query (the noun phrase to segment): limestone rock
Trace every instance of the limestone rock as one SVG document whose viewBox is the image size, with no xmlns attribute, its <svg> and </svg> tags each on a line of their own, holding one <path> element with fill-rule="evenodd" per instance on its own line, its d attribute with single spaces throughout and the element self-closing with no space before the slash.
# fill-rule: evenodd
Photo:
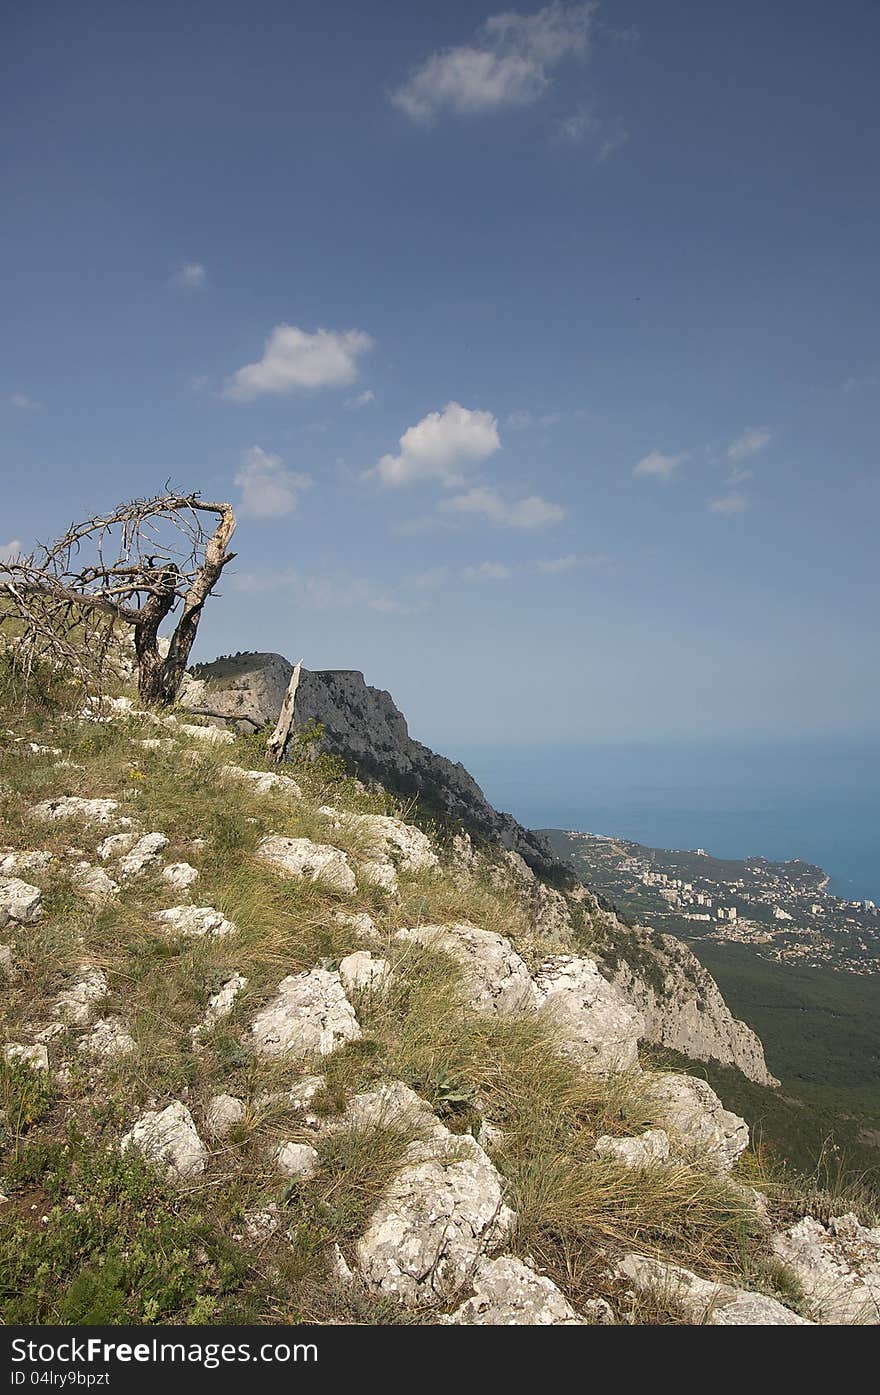
<svg viewBox="0 0 880 1395">
<path fill-rule="evenodd" d="M 411 1158 L 393 1180 L 356 1246 L 357 1268 L 366 1286 L 411 1305 L 444 1298 L 467 1282 L 479 1259 L 505 1243 L 516 1217 L 504 1203 L 502 1178 L 474 1139 L 449 1135 L 409 1149 Z M 420 1149 L 425 1156 L 423 1161 L 415 1161 Z"/>
<path fill-rule="evenodd" d="M 193 1029 L 191 1034 L 194 1038 L 204 1031 L 209 1031 L 220 1021 L 231 1013 L 236 999 L 239 994 L 248 985 L 248 979 L 236 971 L 221 987 L 220 990 L 209 999 L 205 1015 L 199 1026 Z"/>
<path fill-rule="evenodd" d="M 42 913 L 42 891 L 16 877 L 0 878 L 0 927 L 6 926 L 12 921 L 23 924 L 31 924 L 37 921 Z"/>
<path fill-rule="evenodd" d="M 688 1153 L 693 1154 L 725 1170 L 729 1170 L 748 1145 L 749 1139 L 748 1127 L 742 1118 L 727 1110 L 707 1082 L 697 1077 L 669 1072 L 659 1072 L 652 1077 L 651 1091 L 659 1110 L 660 1120 L 675 1142 Z"/>
<path fill-rule="evenodd" d="M 557 1287 L 549 1278 L 538 1274 L 520 1259 L 508 1255 L 479 1262 L 470 1282 L 474 1294 L 443 1321 L 448 1324 L 463 1325 L 582 1325 L 582 1321 Z"/>
<path fill-rule="evenodd" d="M 161 875 L 163 880 L 171 886 L 175 891 L 186 891 L 200 878 L 199 870 L 187 862 L 171 863 L 163 868 Z"/>
<path fill-rule="evenodd" d="M 785 1231 L 772 1236 L 772 1250 L 797 1276 L 814 1317 L 825 1324 L 880 1324 L 880 1227 L 870 1228 L 861 1225 L 856 1214 L 848 1213 L 839 1217 L 832 1217 L 826 1224 L 808 1215 Z"/>
<path fill-rule="evenodd" d="M 212 907 L 198 907 L 187 905 L 180 905 L 161 911 L 152 913 L 152 918 L 160 922 L 172 932 L 187 937 L 199 937 L 207 935 L 221 937 L 234 933 L 237 928 L 234 923 L 228 920 Z"/>
<path fill-rule="evenodd" d="M 524 1010 L 535 1006 L 534 989 L 526 965 L 505 937 L 467 923 L 444 925 L 429 925 L 397 931 L 395 939 L 412 942 L 448 954 L 462 965 L 469 1001 L 478 1011 L 499 1012 Z"/>
<path fill-rule="evenodd" d="M 607 975 L 639 1010 L 645 1019 L 645 1040 L 672 1049 L 694 1060 L 715 1060 L 735 1066 L 751 1080 L 773 1087 L 780 1082 L 767 1069 L 762 1042 L 751 1028 L 733 1017 L 714 979 L 688 947 L 672 936 L 638 927 L 621 930 L 614 917 L 605 916 L 611 942 L 616 948 L 613 966 Z M 637 967 L 647 959 L 654 964 L 654 972 L 647 976 Z"/>
<path fill-rule="evenodd" d="M 282 981 L 275 996 L 255 1018 L 250 1030 L 251 1043 L 258 1055 L 272 1058 L 286 1055 L 329 1054 L 345 1041 L 360 1039 L 361 1032 L 353 1009 L 345 994 L 339 974 L 333 971 L 317 968 L 308 972 L 289 976 Z"/>
<path fill-rule="evenodd" d="M 399 889 L 399 883 L 397 871 L 393 863 L 389 859 L 375 858 L 361 861 L 358 869 L 366 879 L 378 887 L 391 895 L 395 895 Z"/>
<path fill-rule="evenodd" d="M 683 1312 L 691 1322 L 710 1325 L 811 1325 L 777 1300 L 765 1295 L 706 1280 L 683 1267 L 645 1256 L 631 1253 L 618 1263 L 614 1272 L 616 1276 L 631 1283 L 638 1292 L 660 1294 Z"/>
<path fill-rule="evenodd" d="M 616 1160 L 629 1169 L 641 1169 L 660 1165 L 668 1160 L 670 1149 L 669 1137 L 663 1129 L 650 1129 L 635 1137 L 616 1137 L 604 1135 L 597 1140 L 593 1149 L 599 1157 Z"/>
<path fill-rule="evenodd" d="M 15 1043 L 7 1043 L 3 1048 L 3 1054 L 6 1060 L 12 1063 L 19 1062 L 26 1064 L 35 1070 L 47 1071 L 49 1067 L 47 1048 L 43 1044 L 30 1045 Z"/>
<path fill-rule="evenodd" d="M 586 958 L 562 955 L 545 960 L 534 979 L 538 1004 L 547 1011 L 564 1034 L 562 1048 L 590 1071 L 601 1074 L 632 1069 L 638 1066 L 638 1042 L 643 1030 L 643 1018 L 600 973 L 594 961 Z"/>
<path fill-rule="evenodd" d="M 297 800 L 302 798 L 302 791 L 297 782 L 289 777 L 272 772 L 250 770 L 234 764 L 224 765 L 221 772 L 226 778 L 240 782 L 249 782 L 256 792 L 261 794 L 274 793 L 283 794 Z"/>
<path fill-rule="evenodd" d="M 119 874 L 125 879 L 136 877 L 157 866 L 160 860 L 160 854 L 168 846 L 169 840 L 163 833 L 153 832 L 139 838 L 132 847 L 130 851 L 121 857 L 118 864 Z"/>
<path fill-rule="evenodd" d="M 10 976 L 13 972 L 14 958 L 14 952 L 11 945 L 0 943 L 0 975 Z"/>
<path fill-rule="evenodd" d="M 98 1019 L 89 1035 L 81 1040 L 78 1045 L 78 1051 L 83 1054 L 108 1060 L 129 1055 L 137 1050 L 136 1044 L 122 1020 L 117 1017 Z"/>
<path fill-rule="evenodd" d="M 365 912 L 349 913 L 342 911 L 336 911 L 333 915 L 334 921 L 338 924 L 348 925 L 364 938 L 377 941 L 380 937 L 378 928 L 370 915 Z"/>
<path fill-rule="evenodd" d="M 41 850 L 10 850 L 0 854 L 0 877 L 11 877 L 16 878 L 25 873 L 31 874 L 47 871 L 53 861 L 53 856 L 50 852 Z"/>
<path fill-rule="evenodd" d="M 284 877 L 319 879 L 338 892 L 351 893 L 356 890 L 356 879 L 345 852 L 330 845 L 315 843 L 306 838 L 291 838 L 278 835 L 272 835 L 261 840 L 257 850 L 258 858 Z"/>
<path fill-rule="evenodd" d="M 304 1180 L 313 1176 L 318 1168 L 319 1156 L 315 1148 L 307 1144 L 289 1141 L 280 1145 L 274 1150 L 273 1159 L 276 1167 L 287 1177 L 297 1177 Z"/>
<path fill-rule="evenodd" d="M 302 668 L 296 698 L 296 728 L 319 722 L 324 730 L 319 749 L 340 756 L 353 771 L 367 781 L 378 780 L 385 789 L 426 796 L 453 821 L 460 820 L 483 839 L 516 849 L 535 870 L 559 870 L 560 864 L 541 835 L 527 831 L 510 816 L 491 808 L 476 782 L 462 766 L 435 753 L 409 736 L 406 721 L 388 693 L 367 685 L 361 673 L 342 670 L 310 671 Z M 275 722 L 294 666 L 278 654 L 246 654 L 197 666 L 196 686 L 189 686 L 182 696 L 183 705 L 207 706 L 210 684 L 210 707 L 232 720 L 244 715 L 261 724 Z"/>
<path fill-rule="evenodd" d="M 228 1094 L 220 1094 L 215 1096 L 210 1100 L 205 1116 L 205 1120 L 208 1130 L 212 1136 L 219 1139 L 225 1137 L 237 1123 L 245 1117 L 246 1110 L 243 1101 Z"/>
<path fill-rule="evenodd" d="M 309 1112 L 309 1107 L 316 1096 L 326 1088 L 325 1076 L 309 1075 L 303 1077 L 287 1090 L 261 1093 L 254 1102 L 259 1109 L 278 1107 L 303 1115 L 302 1122 L 309 1125 L 318 1124 L 317 1116 Z"/>
<path fill-rule="evenodd" d="M 403 869 L 413 871 L 436 868 L 439 860 L 427 835 L 417 827 L 390 816 L 344 812 L 328 806 L 323 806 L 319 811 L 339 824 L 348 824 L 367 831 L 380 858 L 390 859 Z"/>
<path fill-rule="evenodd" d="M 198 1134 L 189 1110 L 181 1101 L 174 1101 L 161 1111 L 149 1111 L 143 1114 L 121 1141 L 121 1150 L 126 1151 L 132 1147 L 137 1148 L 148 1161 L 161 1165 L 174 1177 L 182 1179 L 200 1175 L 204 1172 L 208 1153 Z"/>
<path fill-rule="evenodd" d="M 66 1021 L 74 1025 L 85 1025 L 90 1019 L 95 1005 L 107 996 L 108 986 L 105 974 L 97 967 L 82 965 L 81 970 L 83 976 L 71 987 L 60 994 L 55 1003 L 56 1014 Z"/>
<path fill-rule="evenodd" d="M 88 821 L 107 824 L 113 820 L 119 806 L 117 800 L 110 798 L 85 799 L 71 796 L 63 796 L 52 800 L 45 801 L 34 806 L 31 812 L 34 817 L 55 821 L 78 817 Z"/>
<path fill-rule="evenodd" d="M 131 830 L 107 836 L 98 846 L 97 853 L 101 861 L 107 861 L 121 856 L 129 851 L 137 840 L 137 834 Z"/>
<path fill-rule="evenodd" d="M 368 951 L 361 950 L 344 957 L 339 963 L 339 974 L 346 994 L 358 992 L 378 990 L 386 980 L 391 968 L 385 959 L 375 957 Z"/>
<path fill-rule="evenodd" d="M 207 745 L 233 744 L 235 739 L 232 733 L 227 730 L 214 726 L 203 726 L 194 724 L 180 723 L 175 728 L 179 733 Z"/>
<path fill-rule="evenodd" d="M 74 867 L 71 874 L 74 889 L 89 903 L 96 906 L 114 899 L 119 893 L 119 884 L 100 867 L 85 861 L 80 861 Z"/>
</svg>

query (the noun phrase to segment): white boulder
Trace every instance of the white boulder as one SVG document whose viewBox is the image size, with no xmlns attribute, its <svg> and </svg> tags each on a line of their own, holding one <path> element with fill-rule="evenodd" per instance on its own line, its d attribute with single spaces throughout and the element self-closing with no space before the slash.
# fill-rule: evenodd
<svg viewBox="0 0 880 1395">
<path fill-rule="evenodd" d="M 99 1019 L 89 1034 L 79 1042 L 77 1049 L 80 1053 L 101 1059 L 110 1060 L 133 1054 L 137 1048 L 135 1042 L 121 1018 L 111 1017 Z"/>
<path fill-rule="evenodd" d="M 465 1325 L 583 1325 L 581 1319 L 552 1280 L 539 1274 L 522 1260 L 509 1255 L 493 1259 L 484 1259 L 479 1262 L 468 1285 L 474 1293 L 449 1316 L 443 1319 L 445 1324 Z"/>
<path fill-rule="evenodd" d="M 257 850 L 258 858 L 283 877 L 320 880 L 334 890 L 350 894 L 356 890 L 356 878 L 344 851 L 330 845 L 315 843 L 306 838 L 293 838 L 276 835 L 271 835 L 261 840 Z"/>
<path fill-rule="evenodd" d="M 212 1136 L 219 1139 L 225 1137 L 237 1123 L 245 1117 L 246 1110 L 243 1101 L 228 1094 L 220 1094 L 211 1098 L 205 1114 L 205 1120 L 208 1130 Z"/>
<path fill-rule="evenodd" d="M 385 959 L 373 956 L 369 951 L 362 950 L 353 952 L 341 960 L 339 966 L 339 974 L 346 994 L 357 992 L 376 991 L 385 983 L 391 968 Z"/>
<path fill-rule="evenodd" d="M 42 913 L 42 893 L 40 889 L 29 884 L 16 877 L 0 878 L 0 928 L 12 922 L 24 924 L 31 924 L 37 921 Z"/>
<path fill-rule="evenodd" d="M 227 779 L 250 783 L 256 792 L 262 794 L 273 793 L 284 794 L 293 799 L 302 799 L 302 791 L 297 782 L 290 777 L 272 772 L 250 770 L 234 764 L 224 765 L 221 772 Z"/>
<path fill-rule="evenodd" d="M 171 1176 L 183 1179 L 204 1173 L 208 1152 L 199 1136 L 189 1110 L 181 1101 L 174 1101 L 163 1110 L 145 1112 L 121 1141 L 122 1152 L 135 1147 L 150 1162 L 163 1166 Z"/>
<path fill-rule="evenodd" d="M 275 1148 L 272 1156 L 276 1168 L 286 1176 L 291 1178 L 296 1177 L 304 1180 L 313 1176 L 318 1168 L 319 1156 L 315 1148 L 307 1144 L 288 1141 Z"/>
<path fill-rule="evenodd" d="M 108 988 L 106 976 L 98 967 L 83 965 L 81 968 L 82 978 L 68 989 L 62 992 L 56 1000 L 55 1007 L 56 1015 L 72 1025 L 84 1025 L 90 1020 L 95 1005 L 107 996 Z"/>
<path fill-rule="evenodd" d="M 411 942 L 446 953 L 462 965 L 468 999 L 475 1010 L 487 1012 L 517 1011 L 535 1006 L 535 995 L 528 969 L 509 941 L 501 935 L 464 922 L 446 925 L 430 925 L 399 930 L 394 937 L 398 940 Z"/>
<path fill-rule="evenodd" d="M 234 735 L 224 728 L 185 723 L 176 723 L 175 731 L 190 738 L 208 745 L 234 744 Z"/>
<path fill-rule="evenodd" d="M 200 871 L 187 862 L 171 863 L 163 868 L 161 875 L 163 881 L 169 884 L 175 891 L 186 891 L 200 878 Z"/>
<path fill-rule="evenodd" d="M 651 1078 L 651 1093 L 658 1110 L 659 1119 L 680 1151 L 700 1158 L 724 1170 L 728 1170 L 749 1144 L 748 1126 L 741 1117 L 725 1109 L 721 1101 L 706 1081 L 697 1077 L 671 1072 L 659 1072 Z"/>
<path fill-rule="evenodd" d="M 670 1150 L 669 1137 L 663 1129 L 649 1129 L 634 1137 L 619 1137 L 604 1135 L 598 1138 L 594 1146 L 595 1153 L 601 1158 L 617 1161 L 627 1168 L 636 1170 L 660 1165 L 668 1161 Z"/>
<path fill-rule="evenodd" d="M 880 1227 L 869 1228 L 862 1225 L 855 1214 L 849 1213 L 839 1217 L 832 1217 L 826 1224 L 808 1215 L 785 1231 L 772 1236 L 773 1253 L 794 1272 L 804 1292 L 813 1316 L 820 1322 L 828 1324 L 880 1325 Z"/>
<path fill-rule="evenodd" d="M 124 880 L 139 876 L 156 867 L 159 863 L 161 854 L 168 845 L 169 839 L 161 832 L 152 832 L 138 838 L 129 852 L 121 857 L 118 864 L 119 874 Z"/>
<path fill-rule="evenodd" d="M 680 1266 L 649 1257 L 631 1253 L 616 1265 L 614 1273 L 617 1278 L 625 1280 L 639 1292 L 659 1296 L 682 1311 L 691 1323 L 708 1325 L 812 1325 L 775 1299 L 766 1295 L 707 1280 Z"/>
<path fill-rule="evenodd" d="M 110 798 L 85 799 L 72 796 L 64 796 L 36 804 L 31 812 L 34 817 L 54 821 L 64 820 L 78 817 L 87 821 L 107 824 L 113 820 L 119 805 L 117 800 Z"/>
<path fill-rule="evenodd" d="M 119 893 L 119 884 L 100 867 L 84 860 L 77 863 L 72 869 L 71 878 L 75 891 L 89 903 L 96 906 L 114 899 Z"/>
<path fill-rule="evenodd" d="M 11 1063 L 19 1062 L 28 1065 L 34 1070 L 47 1071 L 49 1067 L 47 1048 L 43 1044 L 30 1045 L 15 1043 L 7 1043 L 2 1048 L 5 1059 Z"/>
<path fill-rule="evenodd" d="M 289 976 L 282 981 L 275 996 L 254 1019 L 250 1031 L 251 1044 L 258 1055 L 271 1058 L 287 1055 L 329 1054 L 345 1041 L 360 1039 L 361 1032 L 353 1009 L 346 995 L 338 972 L 317 968 L 308 972 Z"/>
<path fill-rule="evenodd" d="M 229 1015 L 239 994 L 248 985 L 248 979 L 236 971 L 209 1000 L 205 1014 L 200 1025 L 192 1030 L 191 1035 L 195 1038 L 202 1032 L 211 1030 L 217 1023 Z"/>
<path fill-rule="evenodd" d="M 20 850 L 0 853 L 0 877 L 18 877 L 23 873 L 36 873 L 46 871 L 54 860 L 51 852 L 40 850 Z"/>
<path fill-rule="evenodd" d="M 198 907 L 187 905 L 179 905 L 162 911 L 152 913 L 152 918 L 164 925 L 170 932 L 187 937 L 200 937 L 208 935 L 216 937 L 221 937 L 234 933 L 237 928 L 235 924 L 224 917 L 212 907 Z"/>
<path fill-rule="evenodd" d="M 645 1028 L 641 1014 L 625 1000 L 620 992 L 603 978 L 592 959 L 559 954 L 543 962 L 534 980 L 537 1001 L 560 1029 L 563 1037 L 560 1047 L 591 1072 L 604 1074 L 634 1069 L 638 1066 L 638 1042 Z"/>
</svg>

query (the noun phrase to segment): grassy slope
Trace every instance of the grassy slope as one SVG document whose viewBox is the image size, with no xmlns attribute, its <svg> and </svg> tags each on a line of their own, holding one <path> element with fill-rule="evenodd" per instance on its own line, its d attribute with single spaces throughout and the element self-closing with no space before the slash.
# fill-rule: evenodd
<svg viewBox="0 0 880 1395">
<path fill-rule="evenodd" d="M 64 721 L 62 712 L 33 714 L 24 726 L 8 711 L 0 726 L 63 750 L 64 767 L 53 754 L 28 755 L 9 737 L 0 742 L 1 842 L 17 848 L 51 848 L 59 859 L 43 885 L 47 915 L 32 927 L 6 927 L 1 938 L 14 944 L 17 968 L 2 1009 L 5 1039 L 27 1041 L 51 1019 L 52 1002 L 85 962 L 103 967 L 110 986 L 101 1014 L 123 1017 L 137 1043 L 137 1054 L 96 1067 L 77 1050 L 82 1031 L 67 1029 L 50 1043 L 53 1071 L 47 1080 L 17 1066 L 0 1068 L 0 1188 L 10 1200 L 0 1208 L 0 1319 L 7 1322 L 430 1321 L 335 1281 L 329 1268 L 334 1243 L 348 1254 L 409 1141 L 392 1130 L 348 1131 L 318 1138 L 321 1167 L 314 1181 L 289 1186 L 271 1168 L 270 1149 L 282 1139 L 314 1138 L 283 1105 L 260 1099 L 316 1068 L 327 1076 L 318 1111 L 337 1115 L 353 1092 L 381 1078 L 400 1078 L 420 1092 L 454 1131 L 474 1129 L 485 1115 L 507 1135 L 495 1157 L 520 1220 L 512 1247 L 545 1267 L 576 1305 L 596 1293 L 616 1294 L 604 1276 L 609 1254 L 629 1245 L 673 1256 L 705 1271 L 773 1287 L 754 1217 L 734 1185 L 698 1167 L 683 1164 L 653 1173 L 632 1173 L 591 1154 L 598 1133 L 634 1133 L 654 1119 L 643 1080 L 582 1077 L 557 1051 L 553 1029 L 538 1017 L 481 1017 L 465 1005 L 455 964 L 390 938 L 399 926 L 465 918 L 510 936 L 531 963 L 544 953 L 512 886 L 501 885 L 486 864 L 469 873 L 450 863 L 436 875 L 401 872 L 399 894 L 390 896 L 361 877 L 357 894 L 343 898 L 317 883 L 281 881 L 253 858 L 256 840 L 269 830 L 335 842 L 356 861 L 371 851 L 362 829 L 337 827 L 317 810 L 322 803 L 368 812 L 387 808 L 320 763 L 293 771 L 306 787 L 304 801 L 255 794 L 221 779 L 219 767 L 230 759 L 251 767 L 263 763 L 258 741 L 245 737 L 219 751 L 178 740 L 172 750 L 146 750 L 138 743 L 157 728 L 138 722 L 99 724 Z M 174 940 L 158 931 L 149 913 L 180 900 L 153 874 L 124 885 L 118 902 L 91 908 L 75 890 L 62 853 L 72 841 L 90 858 L 105 830 L 36 822 L 29 811 L 36 800 L 61 793 L 114 796 L 145 830 L 160 829 L 172 840 L 165 860 L 188 860 L 201 868 L 196 903 L 214 906 L 237 923 L 238 934 L 222 939 Z M 246 1048 L 246 1025 L 284 976 L 366 946 L 357 929 L 335 916 L 362 910 L 374 916 L 394 971 L 389 992 L 357 1002 L 364 1037 L 318 1062 L 256 1060 Z M 119 1157 L 118 1139 L 141 1110 L 184 1098 L 204 1136 L 204 1106 L 220 1090 L 247 1101 L 246 1119 L 212 1153 L 205 1176 L 175 1188 L 131 1154 Z M 237 969 L 249 978 L 232 1016 L 195 1044 L 190 1034 L 212 993 Z M 278 1205 L 282 1228 L 258 1245 L 243 1239 L 245 1211 Z M 653 1310 L 650 1320 L 675 1320 L 675 1312 Z"/>
</svg>

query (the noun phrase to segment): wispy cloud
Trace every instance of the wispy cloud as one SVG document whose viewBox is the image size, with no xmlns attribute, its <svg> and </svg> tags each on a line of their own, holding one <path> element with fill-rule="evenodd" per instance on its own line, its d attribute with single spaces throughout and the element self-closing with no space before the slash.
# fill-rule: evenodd
<svg viewBox="0 0 880 1395">
<path fill-rule="evenodd" d="M 711 499 L 707 502 L 707 507 L 710 512 L 722 515 L 730 516 L 744 513 L 751 506 L 748 497 L 740 491 L 732 490 L 725 494 Z"/>
<path fill-rule="evenodd" d="M 444 511 L 479 515 L 499 526 L 521 529 L 541 528 L 560 521 L 565 515 L 565 510 L 559 505 L 549 502 L 537 495 L 514 501 L 505 501 L 497 491 L 487 487 L 477 487 L 442 502 L 438 507 Z"/>
<path fill-rule="evenodd" d="M 347 409 L 360 409 L 375 402 L 375 392 L 371 389 L 365 389 L 364 391 L 350 398 L 346 399 L 344 404 Z"/>
<path fill-rule="evenodd" d="M 247 402 L 263 395 L 347 385 L 357 377 L 359 359 L 375 346 L 371 335 L 359 330 L 333 331 L 320 328 L 313 333 L 287 324 L 280 324 L 273 329 L 265 342 L 262 358 L 236 371 L 225 383 L 224 396 L 237 402 Z"/>
<path fill-rule="evenodd" d="M 461 469 L 486 459 L 501 447 L 496 418 L 488 411 L 467 409 L 457 402 L 450 402 L 441 411 L 430 413 L 404 432 L 399 441 L 399 454 L 385 454 L 369 474 L 375 474 L 387 485 L 398 486 L 426 479 L 436 479 L 445 485 L 451 486 L 462 483 Z"/>
<path fill-rule="evenodd" d="M 203 264 L 194 261 L 182 264 L 174 273 L 172 279 L 174 284 L 184 289 L 195 290 L 204 288 L 207 282 L 207 270 Z"/>
<path fill-rule="evenodd" d="M 13 539 L 5 544 L 0 544 L 0 564 L 7 563 L 18 557 L 21 554 L 22 546 L 20 539 Z"/>
<path fill-rule="evenodd" d="M 621 117 L 608 118 L 600 117 L 590 109 L 581 108 L 576 112 L 561 120 L 558 127 L 559 136 L 569 144 L 585 146 L 601 164 L 629 141 L 629 133 Z"/>
<path fill-rule="evenodd" d="M 463 579 L 470 581 L 501 581 L 509 579 L 512 574 L 511 569 L 503 564 L 486 561 L 478 565 L 465 567 L 462 572 Z"/>
<path fill-rule="evenodd" d="M 32 412 L 41 410 L 42 404 L 25 393 L 19 392 L 13 392 L 9 398 L 9 404 L 18 410 L 26 412 Z"/>
<path fill-rule="evenodd" d="M 586 53 L 596 7 L 593 3 L 569 5 L 557 1 L 532 14 L 503 12 L 489 18 L 469 42 L 434 53 L 421 63 L 404 84 L 390 93 L 391 101 L 414 121 L 427 123 L 445 111 L 463 117 L 530 105 L 540 100 L 552 85 L 552 72 L 564 59 Z"/>
<path fill-rule="evenodd" d="M 606 554 L 597 553 L 593 554 L 569 554 L 552 559 L 540 560 L 537 564 L 538 570 L 545 574 L 554 575 L 563 574 L 584 567 L 598 568 L 606 565 L 609 560 Z"/>
<path fill-rule="evenodd" d="M 533 413 L 527 409 L 517 410 L 509 414 L 505 421 L 505 425 L 514 430 L 519 431 L 552 427 L 566 420 L 580 420 L 585 419 L 590 415 L 588 410 L 583 408 L 559 410 L 537 414 Z"/>
<path fill-rule="evenodd" d="M 391 592 L 363 579 L 329 578 L 303 574 L 294 569 L 289 568 L 270 573 L 243 572 L 234 575 L 231 582 L 233 590 L 247 594 L 259 594 L 271 592 L 285 592 L 290 594 L 299 605 L 315 610 L 348 609 L 365 609 L 380 613 L 410 613 L 413 608 L 402 602 Z"/>
<path fill-rule="evenodd" d="M 842 385 L 842 391 L 846 394 L 855 393 L 867 388 L 872 388 L 880 385 L 880 364 L 876 364 L 869 367 L 864 373 L 847 378 Z"/>
<path fill-rule="evenodd" d="M 444 566 L 430 568 L 416 575 L 411 583 L 420 590 L 435 590 L 444 584 L 448 577 L 448 569 Z"/>
<path fill-rule="evenodd" d="M 655 479 L 664 482 L 668 482 L 676 471 L 689 457 L 689 452 L 670 454 L 658 451 L 653 451 L 638 461 L 633 470 L 633 474 L 638 477 Z"/>
<path fill-rule="evenodd" d="M 726 453 L 728 458 L 733 461 L 737 461 L 751 457 L 766 447 L 773 438 L 773 432 L 768 427 L 755 427 L 747 430 L 728 447 Z"/>
<path fill-rule="evenodd" d="M 297 510 L 301 491 L 311 486 L 313 482 L 309 474 L 292 472 L 284 467 L 281 457 L 265 450 L 258 445 L 253 445 L 245 451 L 242 465 L 235 476 L 235 482 L 241 490 L 240 514 L 244 517 L 263 519 L 289 515 Z"/>
</svg>

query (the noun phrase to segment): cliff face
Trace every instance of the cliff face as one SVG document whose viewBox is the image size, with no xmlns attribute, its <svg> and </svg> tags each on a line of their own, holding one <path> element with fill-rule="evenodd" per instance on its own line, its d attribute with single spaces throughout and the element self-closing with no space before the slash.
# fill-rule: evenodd
<svg viewBox="0 0 880 1395">
<path fill-rule="evenodd" d="M 686 947 L 672 937 L 639 928 L 629 931 L 601 899 L 576 883 L 572 869 L 562 864 L 542 837 L 522 827 L 512 816 L 493 809 L 468 771 L 410 737 L 405 719 L 388 692 L 369 686 L 360 672 L 347 670 L 302 671 L 296 697 L 295 726 L 300 728 L 316 722 L 324 728 L 322 748 L 343 758 L 359 776 L 405 796 L 415 795 L 447 818 L 459 822 L 478 839 L 509 851 L 508 872 L 520 877 L 530 901 L 535 931 L 547 939 L 568 946 L 576 936 L 575 921 L 586 911 L 598 940 L 594 948 L 604 971 L 645 1018 L 645 1039 L 698 1060 L 714 1059 L 739 1068 L 747 1077 L 761 1084 L 777 1084 L 766 1068 L 761 1042 L 749 1027 L 733 1018 L 713 978 Z M 189 678 L 181 700 L 186 706 L 253 726 L 275 722 L 294 666 L 280 655 L 252 653 L 197 666 Z M 532 874 L 566 885 L 566 896 L 535 878 Z"/>
<path fill-rule="evenodd" d="M 627 928 L 615 917 L 605 916 L 606 937 L 600 948 L 600 959 L 607 976 L 643 1014 L 646 1041 L 677 1051 L 691 1059 L 712 1060 L 736 1066 L 746 1077 L 762 1085 L 774 1086 L 780 1083 L 766 1067 L 763 1045 L 753 1030 L 732 1015 L 713 977 L 686 946 L 672 936 L 641 927 Z"/>
<path fill-rule="evenodd" d="M 471 833 L 519 853 L 532 869 L 545 875 L 562 873 L 561 865 L 543 838 L 523 828 L 511 815 L 499 812 L 489 804 L 475 780 L 461 764 L 442 757 L 409 736 L 406 720 L 388 692 L 369 686 L 360 672 L 348 670 L 303 671 L 296 694 L 295 723 L 298 728 L 317 721 L 325 728 L 322 748 L 343 758 L 362 779 L 376 781 L 397 794 L 418 796 L 444 816 L 462 823 Z M 248 654 L 195 667 L 184 692 L 183 705 L 260 725 L 275 721 L 294 666 L 278 654 Z"/>
</svg>

